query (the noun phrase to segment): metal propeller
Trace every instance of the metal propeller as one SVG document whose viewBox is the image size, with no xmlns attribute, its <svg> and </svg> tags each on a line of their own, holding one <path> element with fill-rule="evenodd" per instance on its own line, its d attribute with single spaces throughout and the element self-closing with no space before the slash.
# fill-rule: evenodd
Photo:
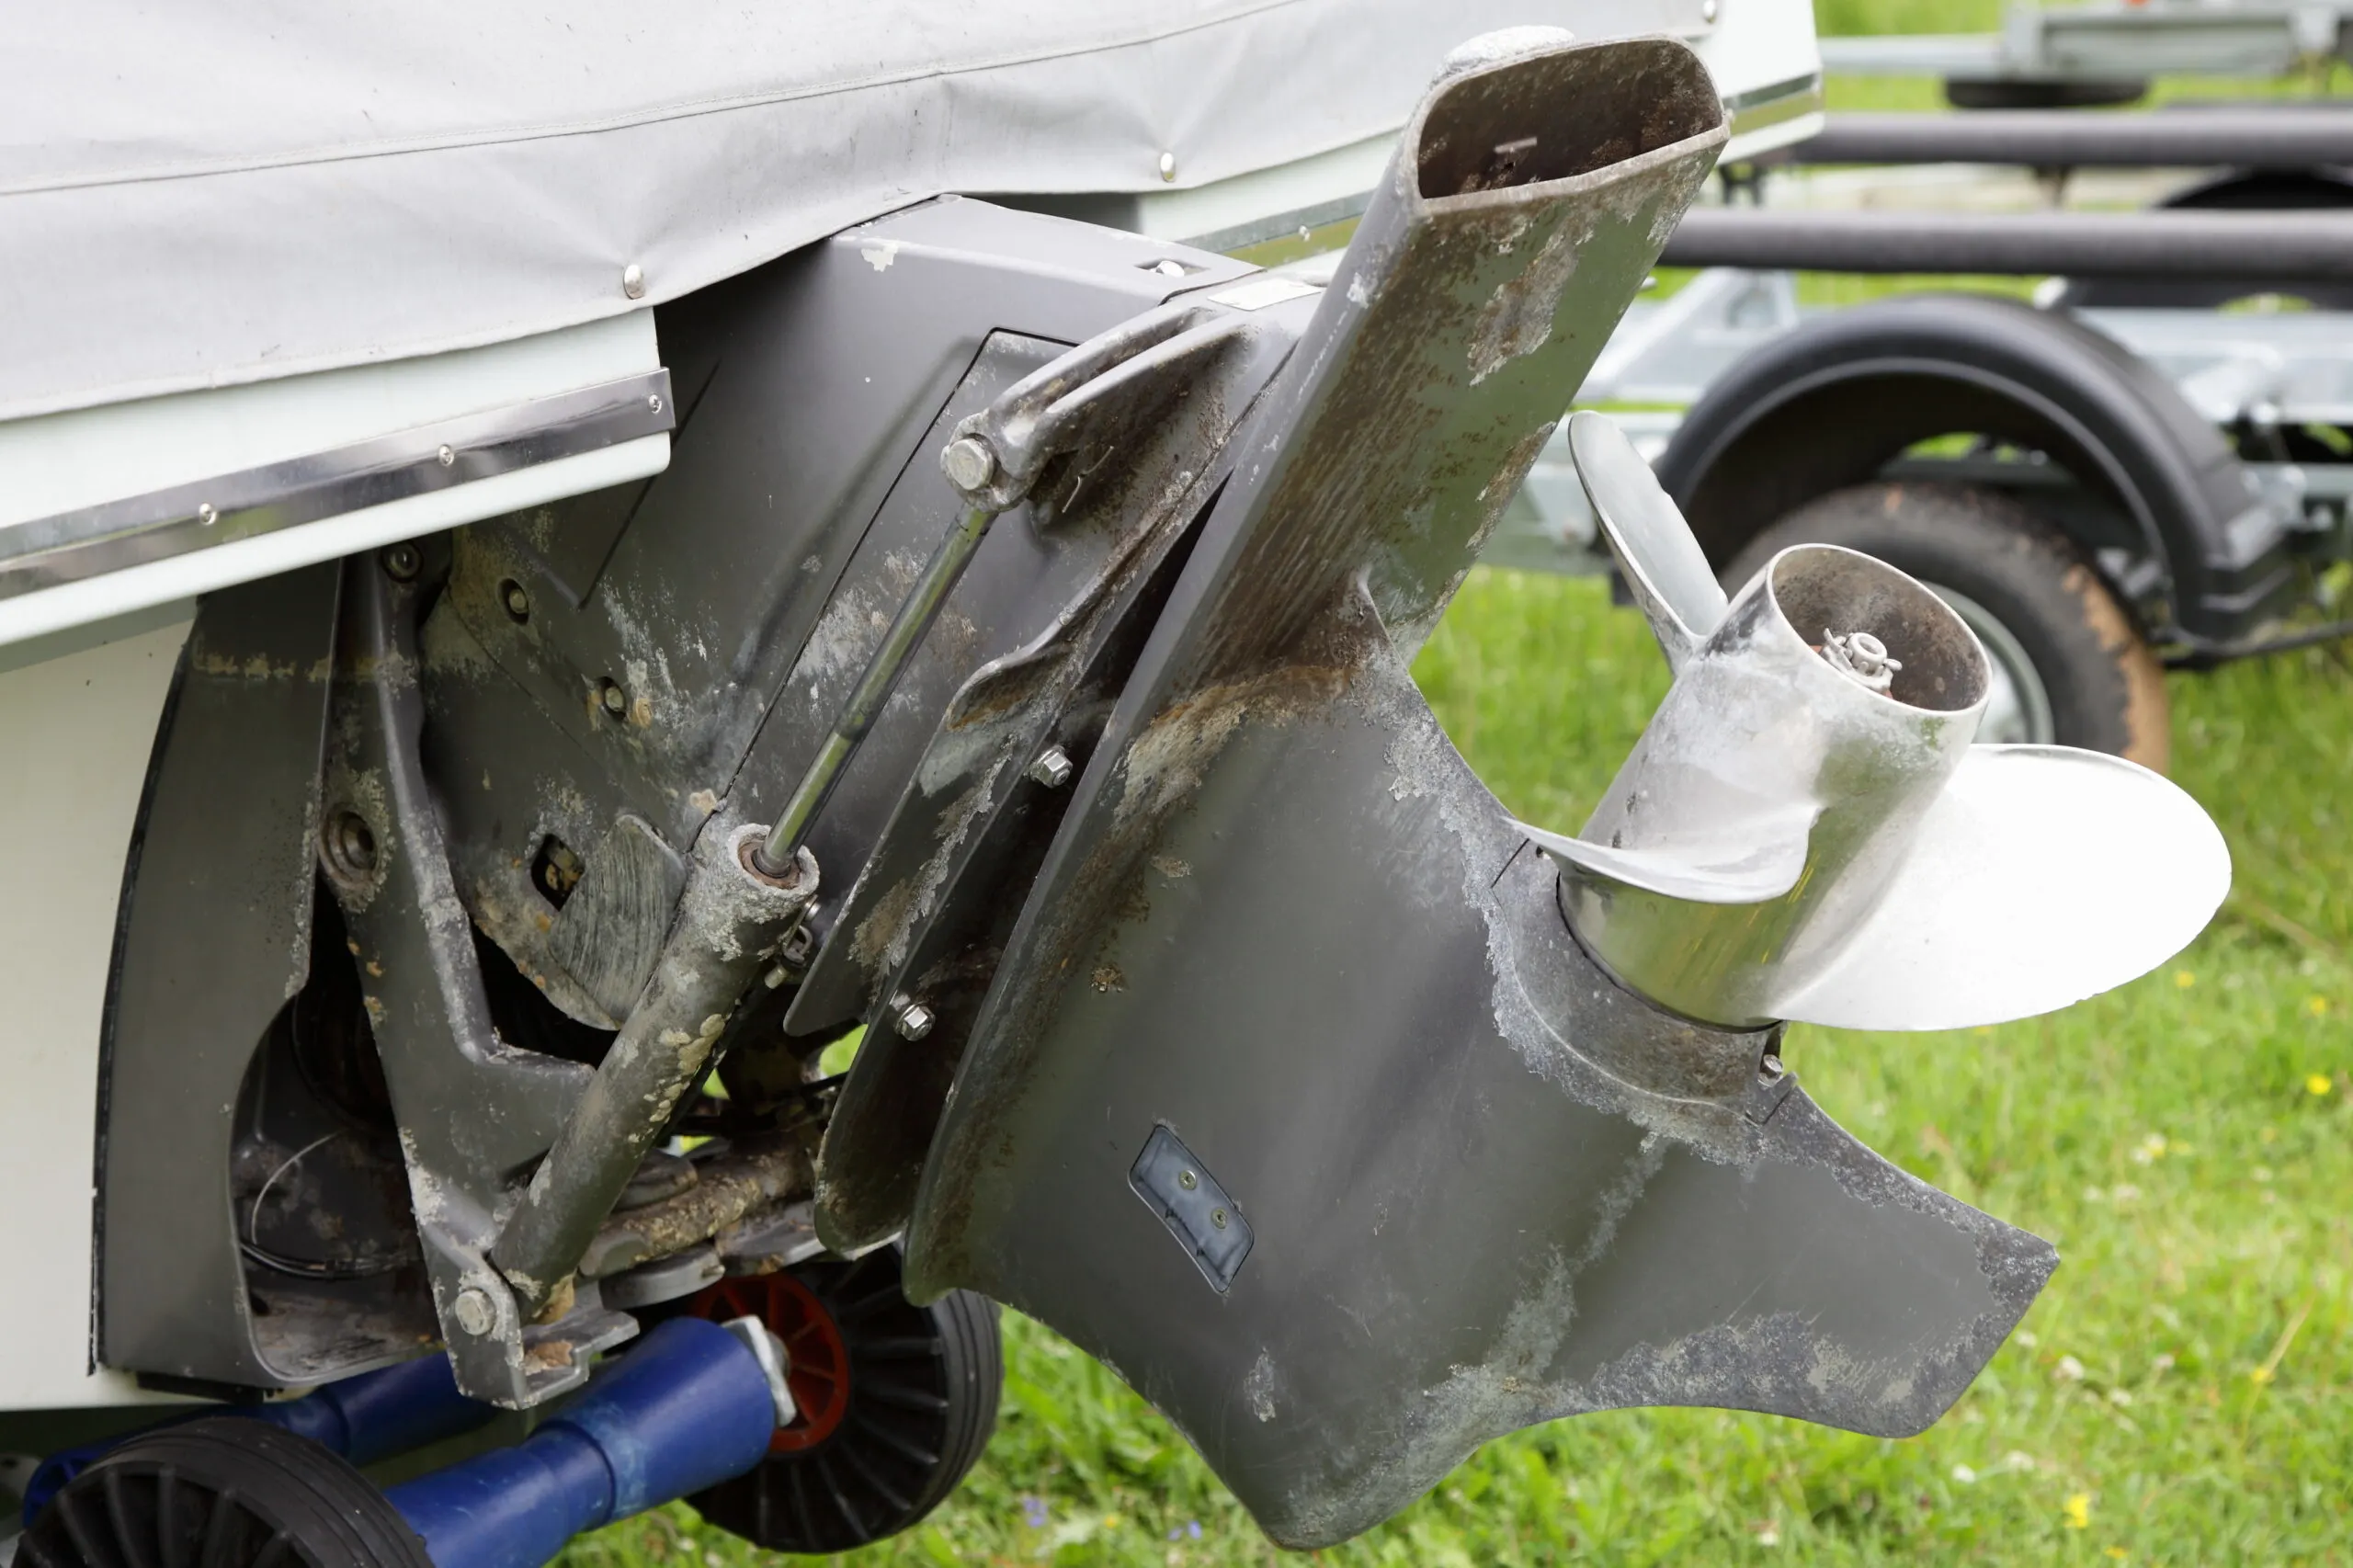
<svg viewBox="0 0 2353 1568">
<path fill-rule="evenodd" d="M 1972 745 L 1991 687 L 1991 663 L 1972 632 L 1931 590 L 1880 561 L 1834 546 L 1803 544 L 1780 552 L 1727 602 L 1688 525 L 1624 434 L 1600 415 L 1574 415 L 1571 449 L 1607 539 L 1676 676 L 1675 684 L 1581 835 L 1529 834 L 1563 868 L 1563 905 L 1582 943 L 1623 983 L 1686 1016 L 1742 1028 L 1775 1018 L 1881 1029 L 1938 1029 L 2001 1021 L 2056 1009 L 2146 972 L 2191 941 L 2227 893 L 2231 862 L 2220 833 L 2195 800 L 2148 768 L 2106 755 L 2057 746 Z"/>
</svg>

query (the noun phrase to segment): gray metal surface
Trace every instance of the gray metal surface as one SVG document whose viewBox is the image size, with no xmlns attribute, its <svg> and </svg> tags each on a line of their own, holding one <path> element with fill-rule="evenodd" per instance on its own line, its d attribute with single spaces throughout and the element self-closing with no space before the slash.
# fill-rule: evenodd
<svg viewBox="0 0 2353 1568">
<path fill-rule="evenodd" d="M 2072 278 L 2242 278 L 2273 290 L 2297 281 L 2338 282 L 2353 279 L 2353 217 L 2336 213 L 2159 210 L 2128 213 L 1945 213 L 1916 211 L 1793 211 L 1725 207 L 1699 209 L 1688 214 L 1661 256 L 1667 266 L 1809 269 L 1860 273 L 2064 275 Z"/>
<path fill-rule="evenodd" d="M 367 864 L 326 862 L 347 923 L 408 1167 L 410 1187 L 438 1321 L 463 1392 L 507 1407 L 526 1407 L 585 1381 L 589 1357 L 631 1329 L 627 1322 L 563 1338 L 556 1355 L 527 1355 L 525 1316 L 486 1254 L 511 1198 L 510 1177 L 549 1150 L 593 1075 L 585 1067 L 507 1045 L 494 1031 L 472 935 L 452 878 L 437 805 L 420 756 L 426 708 L 416 676 L 417 571 L 400 581 L 377 558 L 347 562 L 322 821 L 348 812 L 364 821 L 375 848 Z"/>
<path fill-rule="evenodd" d="M 674 427 L 668 374 L 659 372 L 485 412 L 254 470 L 230 473 L 82 510 L 0 528 L 0 598 L 75 582 L 136 564 L 266 535 L 324 518 L 613 446 Z"/>
<path fill-rule="evenodd" d="M 339 1357 L 277 1362 L 256 1342 L 229 1170 L 240 1089 L 267 1028 L 309 972 L 321 750 L 336 613 L 338 569 L 330 564 L 212 595 L 201 603 L 152 766 L 138 844 L 130 861 L 100 1074 L 95 1354 L 108 1365 L 257 1387 L 294 1383 L 399 1358 L 407 1347 L 383 1341 L 382 1281 L 322 1291 L 378 1299 L 373 1311 L 355 1298 L 340 1303 L 347 1343 Z"/>
<path fill-rule="evenodd" d="M 1403 665 L 1708 165 L 1716 115 L 1686 108 L 1669 45 L 1647 56 L 1579 49 L 1502 71 L 1493 98 L 1435 102 L 1455 166 L 1415 165 L 1373 210 L 1292 362 L 1235 440 L 1249 459 L 1227 488 L 1074 799 L 975 1028 L 909 1231 L 912 1289 L 979 1288 L 1039 1315 L 1107 1359 L 1173 1419 L 1280 1542 L 1305 1547 L 1342 1539 L 1403 1505 L 1486 1437 L 1551 1415 L 1641 1403 L 1712 1403 L 1783 1411 L 1881 1433 L 1915 1430 L 1959 1393 L 2050 1268 L 2049 1248 L 1926 1190 L 1848 1142 L 1767 1064 L 1779 1034 L 1702 1029 L 1646 1007 L 1593 969 L 1562 923 L 1552 873 L 1449 747 Z M 1520 104 L 1549 150 L 1580 147 L 1563 104 L 1608 123 L 1620 92 L 1678 112 L 1649 121 L 1661 145 L 1562 181 L 1445 198 L 1510 120 L 1482 112 Z M 1246 1213 L 1256 1242 L 1222 1297 L 1130 1184 L 1138 1152 L 1165 1125 Z"/>
<path fill-rule="evenodd" d="M 1943 163 L 2014 164 L 2046 169 L 2090 166 L 2212 166 L 2293 169 L 2353 163 L 2353 110 L 2336 107 L 2316 108 L 2286 101 L 2255 108 L 2216 106 L 2127 115 L 2090 115 L 2070 110 L 1976 110 L 1961 114 L 1849 113 L 1830 116 L 1823 131 L 1791 149 L 1788 157 L 1796 163 L 1897 165 Z"/>
</svg>

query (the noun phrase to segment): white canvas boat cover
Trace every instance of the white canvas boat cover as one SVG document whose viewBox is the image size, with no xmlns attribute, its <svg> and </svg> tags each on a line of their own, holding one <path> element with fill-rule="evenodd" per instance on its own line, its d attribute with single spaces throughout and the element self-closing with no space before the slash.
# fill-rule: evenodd
<svg viewBox="0 0 2353 1568">
<path fill-rule="evenodd" d="M 0 62 L 0 419 L 438 352 L 537 335 L 679 296 L 858 222 L 938 193 L 1135 192 L 1202 186 L 1393 133 L 1449 50 L 1470 36 L 1508 26 L 1561 25 L 1585 37 L 1701 29 L 1699 0 L 579 0 L 559 6 L 486 1 L 76 0 L 15 11 Z"/>
</svg>

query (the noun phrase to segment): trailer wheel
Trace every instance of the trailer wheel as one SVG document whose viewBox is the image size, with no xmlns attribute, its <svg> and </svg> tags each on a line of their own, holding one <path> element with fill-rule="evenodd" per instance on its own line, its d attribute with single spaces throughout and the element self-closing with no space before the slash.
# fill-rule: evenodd
<svg viewBox="0 0 2353 1568">
<path fill-rule="evenodd" d="M 2160 665 L 2131 617 L 2070 540 L 1998 491 L 1964 485 L 1880 483 L 1833 492 L 1790 512 L 1748 542 L 1723 574 L 1729 589 L 1738 589 L 1779 551 L 1799 543 L 1830 543 L 1871 554 L 1920 579 L 1945 598 L 1981 638 L 1995 665 L 1995 687 L 1979 739 L 1986 742 L 2062 744 L 2116 754 L 2162 771 L 2169 756 L 2168 706 Z"/>
<path fill-rule="evenodd" d="M 900 1249 L 892 1244 L 851 1261 L 812 1261 L 782 1272 L 728 1278 L 705 1289 L 686 1305 L 695 1314 L 722 1320 L 756 1314 L 785 1343 L 792 1362 L 788 1381 L 801 1415 L 775 1434 L 768 1458 L 750 1472 L 687 1499 L 704 1518 L 767 1550 L 809 1555 L 848 1551 L 911 1528 L 945 1499 L 976 1462 L 994 1429 L 1003 1376 L 998 1309 L 983 1296 L 955 1290 L 926 1307 L 914 1306 L 902 1293 Z"/>
<path fill-rule="evenodd" d="M 194 1421 L 131 1438 L 89 1466 L 54 1497 L 21 1539 L 17 1562 L 31 1568 L 119 1568 L 126 1563 L 168 1568 L 433 1568 L 423 1544 L 381 1491 L 347 1461 L 322 1445 L 265 1423 L 225 1417 Z"/>
</svg>

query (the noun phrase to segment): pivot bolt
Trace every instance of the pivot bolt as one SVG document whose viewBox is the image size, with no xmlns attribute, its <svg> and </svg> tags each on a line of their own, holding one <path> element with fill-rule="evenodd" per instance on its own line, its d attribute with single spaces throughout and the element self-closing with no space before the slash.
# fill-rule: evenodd
<svg viewBox="0 0 2353 1568">
<path fill-rule="evenodd" d="M 469 1335 L 480 1337 L 489 1334 L 494 1326 L 496 1316 L 494 1306 L 489 1293 L 478 1287 L 467 1287 L 459 1293 L 453 1306 L 453 1315 L 459 1327 Z"/>
<path fill-rule="evenodd" d="M 993 450 L 983 439 L 976 436 L 962 436 L 950 442 L 942 452 L 941 461 L 944 473 L 957 489 L 968 493 L 979 490 L 985 486 L 995 473 L 996 462 Z"/>
<path fill-rule="evenodd" d="M 902 999 L 896 1007 L 892 1020 L 893 1028 L 904 1039 L 911 1042 L 920 1041 L 931 1032 L 936 1021 L 934 1013 L 921 1003 Z"/>
<path fill-rule="evenodd" d="M 1784 1076 L 1787 1070 L 1782 1061 L 1777 1054 L 1768 1053 L 1762 1057 L 1759 1069 L 1760 1076 L 1767 1083 L 1776 1082 Z"/>
<path fill-rule="evenodd" d="M 358 812 L 346 810 L 330 818 L 322 833 L 322 851 L 331 875 L 347 884 L 364 885 L 371 879 L 377 864 L 378 847 L 370 827 Z"/>
<path fill-rule="evenodd" d="M 1029 778 L 1049 789 L 1058 789 L 1068 783 L 1074 772 L 1074 764 L 1063 749 L 1057 745 L 1048 748 L 1036 758 L 1027 770 Z"/>
</svg>

